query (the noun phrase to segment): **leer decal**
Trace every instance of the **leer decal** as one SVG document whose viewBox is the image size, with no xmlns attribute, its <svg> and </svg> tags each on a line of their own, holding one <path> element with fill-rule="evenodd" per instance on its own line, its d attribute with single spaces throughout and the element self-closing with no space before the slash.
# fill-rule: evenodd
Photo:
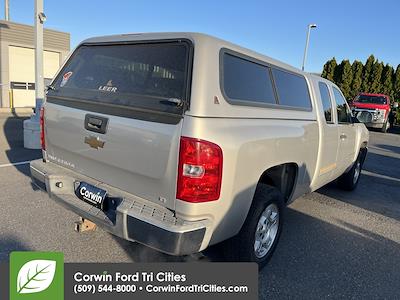
<svg viewBox="0 0 400 300">
<path fill-rule="evenodd" d="M 98 90 L 109 92 L 114 92 L 114 94 L 117 90 L 117 87 L 112 86 L 112 80 L 109 80 L 106 85 L 102 86 L 103 85 L 99 86 Z"/>
</svg>

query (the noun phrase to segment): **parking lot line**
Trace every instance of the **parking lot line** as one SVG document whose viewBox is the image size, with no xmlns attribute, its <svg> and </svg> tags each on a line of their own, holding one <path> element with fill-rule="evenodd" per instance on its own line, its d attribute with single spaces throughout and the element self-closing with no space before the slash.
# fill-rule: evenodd
<svg viewBox="0 0 400 300">
<path fill-rule="evenodd" d="M 388 180 L 400 182 L 400 179 L 393 177 L 383 175 L 371 172 L 364 170 L 362 170 L 362 173 L 366 175 L 380 178 Z"/>
<path fill-rule="evenodd" d="M 18 162 L 15 163 L 1 164 L 0 167 L 1 168 L 13 166 L 24 165 L 24 164 L 28 164 L 32 161 L 30 160 L 26 161 Z"/>
</svg>

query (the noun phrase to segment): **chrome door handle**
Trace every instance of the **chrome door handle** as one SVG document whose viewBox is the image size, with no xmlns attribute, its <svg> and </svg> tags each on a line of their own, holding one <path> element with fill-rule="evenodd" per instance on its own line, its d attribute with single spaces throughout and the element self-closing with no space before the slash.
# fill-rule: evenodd
<svg viewBox="0 0 400 300">
<path fill-rule="evenodd" d="M 343 140 L 347 138 L 347 135 L 343 133 L 340 135 L 340 139 Z"/>
</svg>

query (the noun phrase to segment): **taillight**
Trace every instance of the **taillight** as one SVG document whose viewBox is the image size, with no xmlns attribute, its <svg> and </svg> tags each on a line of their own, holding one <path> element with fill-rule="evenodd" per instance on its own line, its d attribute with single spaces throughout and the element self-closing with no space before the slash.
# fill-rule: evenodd
<svg viewBox="0 0 400 300">
<path fill-rule="evenodd" d="M 44 124 L 44 107 L 41 107 L 40 112 L 40 138 L 41 146 L 42 150 L 46 150 L 45 141 Z"/>
<path fill-rule="evenodd" d="M 177 185 L 177 199 L 189 202 L 204 202 L 218 200 L 220 195 L 222 175 L 222 169 L 223 157 L 221 148 L 217 145 L 207 141 L 186 137 L 181 137 L 180 146 Z"/>
</svg>

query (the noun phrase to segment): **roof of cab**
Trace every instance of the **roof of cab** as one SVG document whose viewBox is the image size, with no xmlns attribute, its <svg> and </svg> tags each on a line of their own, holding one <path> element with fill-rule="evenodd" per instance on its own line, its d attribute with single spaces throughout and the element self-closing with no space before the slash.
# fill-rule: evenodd
<svg viewBox="0 0 400 300">
<path fill-rule="evenodd" d="M 81 42 L 81 44 L 94 43 L 99 43 L 128 42 L 148 40 L 179 39 L 189 39 L 195 43 L 210 42 L 217 43 L 222 48 L 227 48 L 271 64 L 291 71 L 297 73 L 308 74 L 299 69 L 280 61 L 246 48 L 207 34 L 191 32 L 155 32 L 151 33 L 133 33 L 112 35 L 89 38 Z"/>
</svg>

